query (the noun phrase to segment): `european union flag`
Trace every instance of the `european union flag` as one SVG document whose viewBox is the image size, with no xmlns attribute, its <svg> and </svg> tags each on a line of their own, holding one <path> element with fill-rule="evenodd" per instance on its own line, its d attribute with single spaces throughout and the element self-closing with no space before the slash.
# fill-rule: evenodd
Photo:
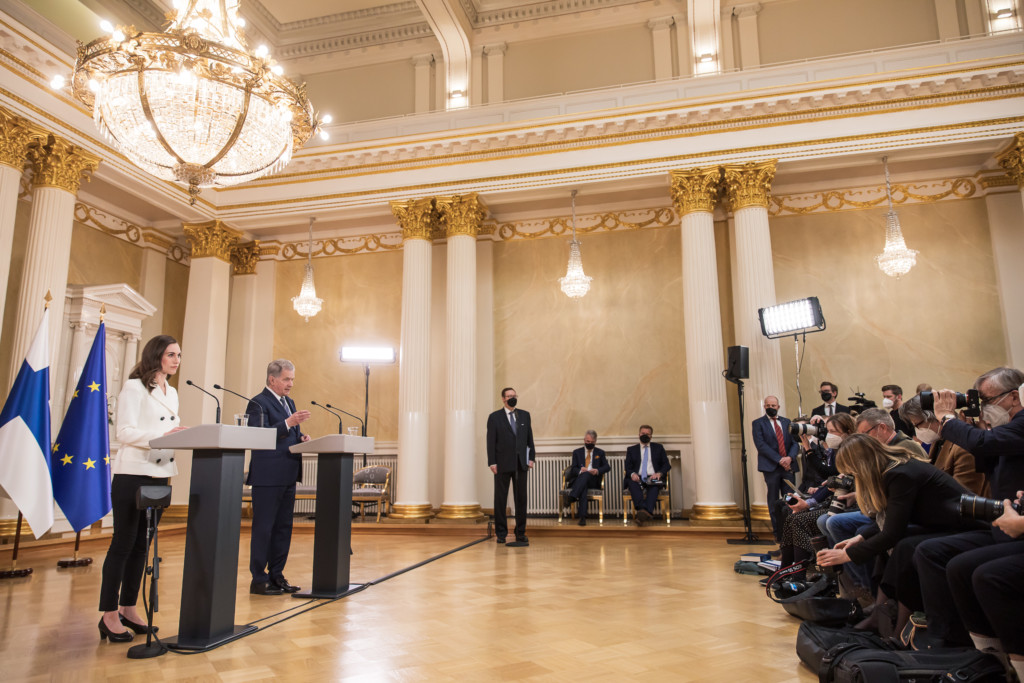
<svg viewBox="0 0 1024 683">
<path fill-rule="evenodd" d="M 54 498 L 76 532 L 99 520 L 111 510 L 111 481 L 109 451 L 108 411 L 105 363 L 105 325 L 101 322 L 60 430 L 52 449 L 51 464 Z"/>
</svg>

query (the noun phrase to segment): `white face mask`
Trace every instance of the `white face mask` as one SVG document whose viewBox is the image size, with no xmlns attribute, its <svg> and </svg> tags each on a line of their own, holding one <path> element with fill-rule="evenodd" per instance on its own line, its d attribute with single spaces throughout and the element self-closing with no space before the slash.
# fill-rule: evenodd
<svg viewBox="0 0 1024 683">
<path fill-rule="evenodd" d="M 983 417 L 988 424 L 993 428 L 1007 424 L 1010 418 L 1009 413 L 1006 409 L 998 405 L 987 405 L 982 408 Z"/>
<path fill-rule="evenodd" d="M 916 436 L 923 444 L 932 444 L 939 438 L 938 434 L 933 430 L 923 427 L 919 427 L 915 429 Z"/>
<path fill-rule="evenodd" d="M 894 400 L 890 398 L 884 398 L 882 402 L 882 407 L 886 409 L 892 409 L 894 405 Z"/>
<path fill-rule="evenodd" d="M 836 449 L 840 446 L 842 442 L 842 438 L 836 434 L 828 433 L 826 437 L 825 442 L 828 447 L 832 449 Z"/>
</svg>

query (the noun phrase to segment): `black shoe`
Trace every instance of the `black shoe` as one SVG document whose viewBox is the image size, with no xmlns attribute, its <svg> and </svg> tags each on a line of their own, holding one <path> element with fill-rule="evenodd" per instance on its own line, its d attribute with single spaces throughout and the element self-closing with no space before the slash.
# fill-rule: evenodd
<svg viewBox="0 0 1024 683">
<path fill-rule="evenodd" d="M 651 513 L 644 509 L 641 509 L 638 514 L 639 520 L 646 523 L 654 518 Z"/>
<path fill-rule="evenodd" d="M 284 591 L 276 586 L 272 585 L 268 582 L 253 582 L 250 586 L 250 593 L 257 595 L 282 595 Z"/>
<path fill-rule="evenodd" d="M 496 539 L 496 543 L 499 544 L 505 544 L 507 540 L 503 537 L 497 537 Z"/>
<path fill-rule="evenodd" d="M 587 522 L 585 516 L 583 516 L 579 518 L 578 525 L 581 526 L 586 526 Z"/>
<path fill-rule="evenodd" d="M 106 625 L 102 618 L 101 618 L 98 625 L 101 641 L 109 639 L 110 642 L 128 642 L 132 641 L 134 636 L 129 630 L 122 633 L 116 633 L 111 631 Z"/>
<path fill-rule="evenodd" d="M 781 548 L 780 548 L 773 550 L 769 551 L 769 556 L 773 558 L 777 558 L 781 556 Z"/>
<path fill-rule="evenodd" d="M 128 619 L 124 615 L 119 615 L 120 621 L 126 628 L 131 630 L 138 634 L 146 634 L 149 630 L 148 624 L 138 624 Z M 152 633 L 156 633 L 160 628 L 156 626 L 152 626 Z"/>
<path fill-rule="evenodd" d="M 282 592 L 291 594 L 299 591 L 300 587 L 290 584 L 283 576 L 276 579 L 271 579 L 269 584 L 281 590 Z"/>
<path fill-rule="evenodd" d="M 765 577 L 761 579 L 760 579 L 759 583 L 762 587 L 767 586 L 770 577 Z"/>
</svg>

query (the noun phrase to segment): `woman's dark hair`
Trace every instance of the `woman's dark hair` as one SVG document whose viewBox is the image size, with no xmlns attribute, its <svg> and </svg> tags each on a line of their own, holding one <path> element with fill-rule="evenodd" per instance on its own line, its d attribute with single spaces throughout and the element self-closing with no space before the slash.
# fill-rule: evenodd
<svg viewBox="0 0 1024 683">
<path fill-rule="evenodd" d="M 162 370 L 162 356 L 169 345 L 178 343 L 176 339 L 168 335 L 159 335 L 149 340 L 143 349 L 139 363 L 135 366 L 129 375 L 129 379 L 140 379 L 145 387 L 152 388 L 156 386 L 154 379 L 156 374 Z"/>
</svg>

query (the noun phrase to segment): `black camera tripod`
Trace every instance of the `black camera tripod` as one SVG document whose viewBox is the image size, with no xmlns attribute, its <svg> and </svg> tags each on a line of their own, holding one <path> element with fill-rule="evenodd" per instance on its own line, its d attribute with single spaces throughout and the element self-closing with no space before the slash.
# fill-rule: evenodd
<svg viewBox="0 0 1024 683">
<path fill-rule="evenodd" d="M 744 391 L 744 382 L 738 378 L 730 377 L 727 372 L 722 372 L 725 379 L 737 385 L 738 391 L 740 427 L 741 461 L 742 465 L 743 491 L 742 511 L 745 530 L 744 537 L 737 539 L 727 539 L 727 543 L 731 544 L 762 545 L 773 545 L 772 541 L 762 540 L 753 532 L 752 527 L 747 461 L 747 455 L 745 438 Z"/>
</svg>

